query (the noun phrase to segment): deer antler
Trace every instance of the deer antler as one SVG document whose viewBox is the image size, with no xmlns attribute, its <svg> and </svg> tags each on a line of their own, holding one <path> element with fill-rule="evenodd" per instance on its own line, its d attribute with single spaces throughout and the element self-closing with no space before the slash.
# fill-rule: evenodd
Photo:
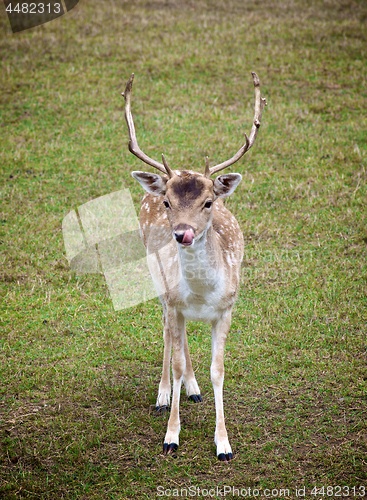
<svg viewBox="0 0 367 500">
<path fill-rule="evenodd" d="M 246 142 L 235 155 L 231 158 L 215 166 L 211 167 L 208 166 L 208 160 L 206 160 L 205 176 L 209 177 L 215 173 L 226 168 L 230 166 L 239 160 L 253 145 L 255 141 L 261 121 L 262 112 L 266 104 L 266 99 L 261 97 L 260 86 L 260 81 L 256 73 L 252 72 L 253 81 L 255 90 L 255 108 L 253 125 L 251 131 L 250 136 L 245 135 Z"/>
<path fill-rule="evenodd" d="M 134 123 L 131 111 L 131 96 L 132 88 L 134 77 L 134 72 L 130 77 L 126 85 L 125 91 L 122 94 L 125 100 L 125 116 L 128 128 L 130 140 L 129 141 L 129 148 L 130 152 L 137 156 L 141 160 L 151 166 L 157 169 L 168 176 L 168 177 L 172 177 L 173 174 L 162 154 L 163 162 L 165 163 L 161 163 L 151 158 L 144 153 L 140 148 L 137 141 Z"/>
</svg>

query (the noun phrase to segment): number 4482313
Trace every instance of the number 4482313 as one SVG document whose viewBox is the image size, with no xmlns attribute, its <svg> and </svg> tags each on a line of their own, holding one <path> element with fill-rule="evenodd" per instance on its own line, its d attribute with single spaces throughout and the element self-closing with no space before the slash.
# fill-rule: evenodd
<svg viewBox="0 0 367 500">
<path fill-rule="evenodd" d="M 315 486 L 311 491 L 311 495 L 315 496 L 315 497 L 319 496 L 326 497 L 349 497 L 362 498 L 366 496 L 366 486 L 355 486 L 351 487 L 347 486 L 325 486 L 319 487 Z"/>
<path fill-rule="evenodd" d="M 61 3 L 45 3 L 41 2 L 37 3 L 27 3 L 18 3 L 13 6 L 11 2 L 7 5 L 6 10 L 8 13 L 25 14 L 41 14 L 46 13 L 50 14 L 53 13 L 57 14 L 61 12 Z"/>
</svg>

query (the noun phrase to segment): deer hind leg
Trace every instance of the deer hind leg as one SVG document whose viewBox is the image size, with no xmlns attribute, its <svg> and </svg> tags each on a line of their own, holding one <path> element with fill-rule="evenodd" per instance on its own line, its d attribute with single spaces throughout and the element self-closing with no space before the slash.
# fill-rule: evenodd
<svg viewBox="0 0 367 500">
<path fill-rule="evenodd" d="M 217 449 L 217 456 L 220 461 L 230 461 L 233 457 L 232 450 L 229 442 L 225 424 L 223 404 L 224 361 L 224 351 L 225 341 L 230 327 L 231 319 L 231 309 L 224 314 L 220 320 L 213 324 L 212 331 L 212 351 L 211 378 L 214 390 L 216 414 L 216 426 L 214 439 Z"/>
<path fill-rule="evenodd" d="M 202 402 L 202 398 L 200 392 L 200 390 L 195 377 L 189 352 L 188 344 L 187 335 L 185 335 L 184 342 L 184 349 L 186 362 L 186 366 L 183 378 L 183 380 L 188 398 L 195 403 Z"/>
<path fill-rule="evenodd" d="M 173 308 L 169 308 L 167 312 L 166 323 L 171 335 L 172 346 L 173 350 L 172 361 L 173 385 L 172 402 L 170 416 L 168 421 L 167 430 L 164 442 L 163 449 L 164 454 L 171 454 L 177 450 L 179 443 L 180 422 L 179 413 L 180 395 L 182 382 L 186 367 L 185 348 L 185 322 L 183 316 L 175 311 Z"/>
</svg>

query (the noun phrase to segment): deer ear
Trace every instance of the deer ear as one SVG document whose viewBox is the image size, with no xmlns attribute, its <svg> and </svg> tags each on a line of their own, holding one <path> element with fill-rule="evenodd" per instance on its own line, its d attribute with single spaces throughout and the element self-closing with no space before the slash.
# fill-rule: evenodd
<svg viewBox="0 0 367 500">
<path fill-rule="evenodd" d="M 166 181 L 168 180 L 157 174 L 144 172 L 140 171 L 134 171 L 130 174 L 141 184 L 145 191 L 155 196 L 164 195 L 166 191 Z"/>
<path fill-rule="evenodd" d="M 226 197 L 232 194 L 242 179 L 241 175 L 237 173 L 233 173 L 231 174 L 227 174 L 221 175 L 216 178 L 214 182 L 214 192 L 216 196 L 221 197 Z"/>
</svg>

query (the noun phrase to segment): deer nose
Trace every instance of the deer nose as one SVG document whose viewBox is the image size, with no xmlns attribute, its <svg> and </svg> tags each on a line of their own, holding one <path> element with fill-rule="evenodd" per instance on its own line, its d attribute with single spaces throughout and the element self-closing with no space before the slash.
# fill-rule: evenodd
<svg viewBox="0 0 367 500">
<path fill-rule="evenodd" d="M 194 239 L 195 233 L 194 235 L 194 230 L 191 226 L 184 224 L 180 224 L 174 228 L 174 236 L 177 242 L 185 246 L 190 246 L 192 243 Z"/>
</svg>

